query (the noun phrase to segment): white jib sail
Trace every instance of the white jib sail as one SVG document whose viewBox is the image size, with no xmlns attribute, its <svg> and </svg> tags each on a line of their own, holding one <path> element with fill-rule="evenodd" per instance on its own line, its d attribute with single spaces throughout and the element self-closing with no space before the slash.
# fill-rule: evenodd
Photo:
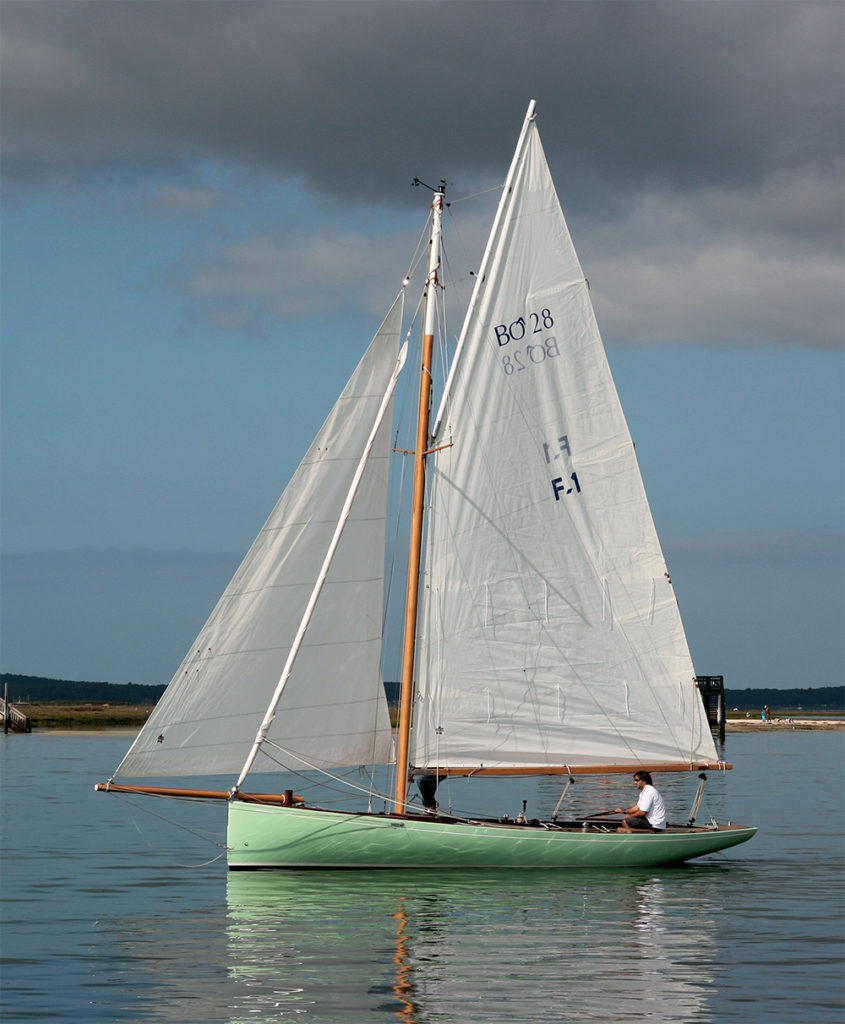
<svg viewBox="0 0 845 1024">
<path fill-rule="evenodd" d="M 178 776 L 239 773 L 247 757 L 279 680 L 385 394 L 393 388 L 403 304 L 400 294 L 279 501 L 161 699 L 115 774 L 123 777 Z M 392 415 L 389 408 L 380 426 L 317 605 L 252 772 L 379 763 L 391 757 L 391 731 L 380 671 L 387 483 Z"/>
<path fill-rule="evenodd" d="M 694 682 L 694 670 L 674 594 L 646 498 L 632 442 L 609 369 L 584 278 L 552 182 L 534 121 L 526 133 L 509 203 L 500 224 L 483 287 L 456 371 L 439 444 L 453 443 L 434 457 L 430 469 L 431 490 L 412 755 L 417 767 L 518 767 L 614 765 L 716 760 L 714 744 Z"/>
</svg>

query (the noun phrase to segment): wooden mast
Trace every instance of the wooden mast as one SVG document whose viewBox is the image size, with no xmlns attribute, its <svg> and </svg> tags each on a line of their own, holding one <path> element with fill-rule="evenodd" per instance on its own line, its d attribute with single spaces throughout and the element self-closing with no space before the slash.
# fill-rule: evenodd
<svg viewBox="0 0 845 1024">
<path fill-rule="evenodd" d="M 423 510 L 425 494 L 425 455 L 428 445 L 435 316 L 435 297 L 440 261 L 440 245 L 443 193 L 442 189 L 435 192 L 432 208 L 432 220 L 426 289 L 416 445 L 414 456 L 414 485 L 402 671 L 395 799 L 395 813 L 405 812 L 408 777 L 411 715 L 413 699 L 415 652 L 423 526 Z"/>
</svg>

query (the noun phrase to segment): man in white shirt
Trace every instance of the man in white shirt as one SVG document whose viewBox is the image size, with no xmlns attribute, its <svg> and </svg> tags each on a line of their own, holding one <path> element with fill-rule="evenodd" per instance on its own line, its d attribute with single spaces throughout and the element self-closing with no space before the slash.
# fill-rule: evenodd
<svg viewBox="0 0 845 1024">
<path fill-rule="evenodd" d="M 634 781 L 639 791 L 638 803 L 628 809 L 616 808 L 614 812 L 625 814 L 623 825 L 616 831 L 628 833 L 638 831 L 662 832 L 665 828 L 666 824 L 665 806 L 662 797 L 654 786 L 649 772 L 642 770 L 634 773 Z"/>
</svg>

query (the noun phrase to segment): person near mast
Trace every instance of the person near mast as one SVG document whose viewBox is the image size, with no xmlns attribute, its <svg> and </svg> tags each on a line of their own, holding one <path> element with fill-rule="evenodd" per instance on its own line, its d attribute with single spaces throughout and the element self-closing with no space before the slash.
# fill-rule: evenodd
<svg viewBox="0 0 845 1024">
<path fill-rule="evenodd" d="M 639 770 L 634 775 L 634 781 L 639 791 L 639 796 L 636 804 L 626 809 L 616 807 L 615 812 L 625 814 L 622 826 L 616 831 L 623 832 L 645 831 L 661 832 L 665 829 L 666 823 L 665 805 L 662 797 L 658 791 L 653 785 L 649 771 Z"/>
</svg>

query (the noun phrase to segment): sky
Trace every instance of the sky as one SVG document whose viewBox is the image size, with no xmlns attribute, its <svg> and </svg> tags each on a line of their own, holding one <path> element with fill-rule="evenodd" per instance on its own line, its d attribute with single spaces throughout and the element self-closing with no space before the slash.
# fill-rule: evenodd
<svg viewBox="0 0 845 1024">
<path fill-rule="evenodd" d="M 177 2 L 4 0 L 0 9 L 2 416 L 0 663 L 2 672 L 115 682 L 167 683 L 395 297 L 425 219 L 429 200 L 410 181 L 446 181 L 452 201 L 502 184 L 529 100 L 536 98 L 541 138 L 591 291 L 700 674 L 724 674 L 727 688 L 834 685 L 843 683 L 845 439 L 843 216 L 845 5 L 813 0 L 582 2 Z M 458 256 L 477 266 L 491 194 L 454 206 Z"/>
</svg>

